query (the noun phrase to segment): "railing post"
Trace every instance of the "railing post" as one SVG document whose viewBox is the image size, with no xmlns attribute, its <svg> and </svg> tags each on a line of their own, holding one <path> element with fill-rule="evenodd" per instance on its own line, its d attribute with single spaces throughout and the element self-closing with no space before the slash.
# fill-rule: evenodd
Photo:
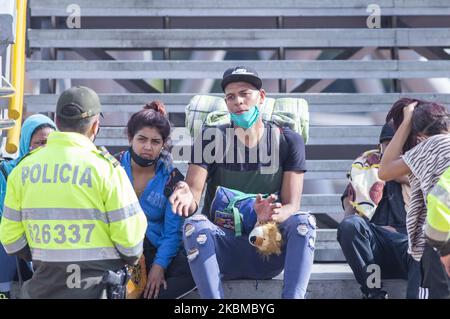
<svg viewBox="0 0 450 319">
<path fill-rule="evenodd" d="M 11 154 L 16 153 L 18 149 L 19 140 L 20 136 L 23 107 L 24 83 L 25 65 L 25 51 L 26 29 L 27 0 L 18 0 L 16 2 L 17 14 L 15 24 L 16 22 L 16 40 L 12 47 L 13 52 L 12 71 L 11 75 L 12 79 L 12 85 L 15 89 L 15 94 L 11 98 L 11 102 L 8 109 L 8 117 L 16 121 L 14 128 L 10 129 L 7 134 L 6 151 Z"/>
</svg>

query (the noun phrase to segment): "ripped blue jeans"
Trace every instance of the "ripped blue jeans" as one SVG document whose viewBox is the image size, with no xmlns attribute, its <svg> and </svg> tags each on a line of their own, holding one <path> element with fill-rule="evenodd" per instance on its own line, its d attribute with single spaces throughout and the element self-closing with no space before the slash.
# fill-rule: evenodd
<svg viewBox="0 0 450 319">
<path fill-rule="evenodd" d="M 246 234 L 236 237 L 233 230 L 225 229 L 218 226 L 209 221 L 206 216 L 198 214 L 186 219 L 183 228 L 183 239 L 189 262 L 190 268 L 201 298 L 208 299 L 223 299 L 223 289 L 221 280 L 247 279 L 258 280 L 270 279 L 278 275 L 284 270 L 284 280 L 282 298 L 289 299 L 304 299 L 310 276 L 314 257 L 314 249 L 316 234 L 316 225 L 314 216 L 308 213 L 300 212 L 293 215 L 278 226 L 283 238 L 282 254 L 278 255 L 273 255 L 268 258 L 263 258 L 249 242 Z"/>
</svg>

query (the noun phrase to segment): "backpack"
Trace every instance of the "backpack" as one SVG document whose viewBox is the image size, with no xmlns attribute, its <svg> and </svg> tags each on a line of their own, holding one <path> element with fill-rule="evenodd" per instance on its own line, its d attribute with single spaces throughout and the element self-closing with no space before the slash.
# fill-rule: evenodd
<svg viewBox="0 0 450 319">
<path fill-rule="evenodd" d="M 303 99 L 289 98 L 283 98 L 275 99 L 266 97 L 264 103 L 260 109 L 263 120 L 274 123 L 281 127 L 287 126 L 302 136 L 306 145 L 309 138 L 309 114 L 307 101 Z M 217 126 L 226 124 L 230 124 L 230 116 L 225 102 L 223 98 L 217 96 L 199 95 L 195 95 L 190 101 L 185 110 L 185 126 L 189 131 L 192 138 L 201 132 L 203 126 Z"/>
<path fill-rule="evenodd" d="M 219 186 L 216 191 L 216 193 L 211 205 L 210 215 L 213 219 L 213 223 L 221 227 L 234 231 L 236 237 L 246 234 L 249 238 L 249 243 L 256 248 L 259 253 L 266 257 L 272 254 L 281 254 L 282 236 L 276 223 L 272 221 L 262 222 L 257 222 L 257 217 L 253 208 L 257 194 L 248 194 L 237 190 Z M 261 196 L 264 198 L 270 195 L 268 194 Z"/>
<path fill-rule="evenodd" d="M 382 198 L 385 182 L 378 178 L 378 172 L 381 159 L 381 153 L 377 150 L 369 150 L 360 155 L 355 161 L 353 161 L 351 169 L 347 176 L 349 183 L 347 190 L 350 197 L 350 204 L 353 206 L 360 216 L 364 216 L 370 220 L 373 216 Z"/>
<path fill-rule="evenodd" d="M 248 194 L 234 189 L 218 186 L 213 200 L 212 201 L 209 214 L 210 218 L 214 224 L 227 229 L 234 230 L 236 236 L 241 236 L 243 233 L 248 234 L 253 228 L 249 229 L 245 229 L 245 225 L 255 225 L 257 218 L 253 208 L 257 194 Z M 262 194 L 263 198 L 264 198 L 271 194 Z"/>
</svg>

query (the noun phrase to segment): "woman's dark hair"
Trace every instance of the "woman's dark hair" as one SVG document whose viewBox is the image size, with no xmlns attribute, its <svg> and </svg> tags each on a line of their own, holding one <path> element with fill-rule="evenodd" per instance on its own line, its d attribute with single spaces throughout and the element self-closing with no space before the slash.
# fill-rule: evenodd
<svg viewBox="0 0 450 319">
<path fill-rule="evenodd" d="M 445 131 L 448 131 L 449 127 L 449 112 L 445 106 L 435 102 L 423 101 L 423 100 L 407 98 L 402 98 L 395 102 L 388 113 L 386 117 L 387 122 L 391 120 L 393 121 L 395 130 L 397 130 L 403 120 L 403 108 L 414 102 L 418 102 L 414 109 L 412 120 L 412 130 L 405 143 L 403 148 L 403 152 L 406 152 L 418 144 L 417 140 L 418 134 L 423 134 L 429 136 L 440 134 Z"/>
<path fill-rule="evenodd" d="M 50 128 L 54 130 L 57 130 L 55 129 L 57 128 L 52 125 L 48 123 L 43 123 L 45 124 L 42 124 L 36 127 L 33 131 L 31 137 L 31 139 L 34 135 L 36 133 L 40 130 L 46 128 Z"/>
<path fill-rule="evenodd" d="M 146 104 L 143 109 L 133 114 L 129 120 L 127 124 L 127 130 L 128 138 L 131 140 L 135 135 L 138 131 L 145 127 L 149 127 L 156 128 L 161 135 L 163 140 L 164 148 L 162 156 L 167 158 L 170 157 L 171 143 L 170 135 L 171 131 L 171 125 L 166 112 L 164 104 L 160 101 L 153 101 Z"/>
</svg>

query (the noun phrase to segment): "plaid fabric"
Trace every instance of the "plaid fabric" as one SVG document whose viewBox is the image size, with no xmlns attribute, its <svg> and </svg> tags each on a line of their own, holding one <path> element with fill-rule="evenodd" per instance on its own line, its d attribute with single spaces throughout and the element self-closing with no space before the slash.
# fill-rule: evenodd
<svg viewBox="0 0 450 319">
<path fill-rule="evenodd" d="M 280 126 L 288 126 L 294 131 L 300 134 L 304 139 L 305 145 L 308 141 L 309 137 L 309 116 L 308 105 L 307 101 L 303 99 L 291 98 L 280 98 L 275 100 L 273 111 L 270 117 L 270 121 L 272 121 Z"/>
</svg>

